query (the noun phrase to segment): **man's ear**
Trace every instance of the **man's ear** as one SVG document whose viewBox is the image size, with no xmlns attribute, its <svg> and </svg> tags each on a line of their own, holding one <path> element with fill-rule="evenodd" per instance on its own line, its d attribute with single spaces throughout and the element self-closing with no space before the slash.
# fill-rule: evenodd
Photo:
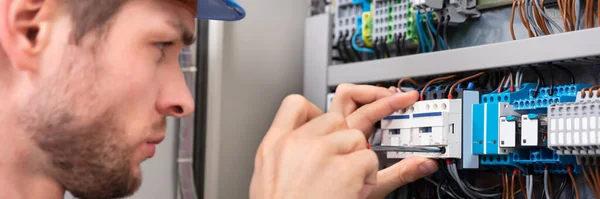
<svg viewBox="0 0 600 199">
<path fill-rule="evenodd" d="M 21 70 L 38 71 L 42 51 L 47 47 L 50 38 L 52 17 L 56 15 L 52 13 L 58 12 L 56 0 L 13 0 L 9 5 L 5 23 L 1 31 L 6 31 L 0 43 L 4 43 L 5 50 L 14 67 Z"/>
</svg>

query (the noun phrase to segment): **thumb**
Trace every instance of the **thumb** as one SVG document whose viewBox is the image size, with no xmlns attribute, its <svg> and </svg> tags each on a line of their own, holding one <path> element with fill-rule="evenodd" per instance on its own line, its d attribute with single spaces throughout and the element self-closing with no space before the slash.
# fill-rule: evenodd
<svg viewBox="0 0 600 199">
<path fill-rule="evenodd" d="M 419 179 L 429 175 L 437 171 L 438 169 L 438 164 L 433 160 L 421 157 L 409 157 L 397 163 L 392 166 L 382 170 L 378 172 L 377 177 L 377 184 L 372 191 L 369 198 L 372 199 L 383 199 L 393 191 L 398 188 Z"/>
</svg>

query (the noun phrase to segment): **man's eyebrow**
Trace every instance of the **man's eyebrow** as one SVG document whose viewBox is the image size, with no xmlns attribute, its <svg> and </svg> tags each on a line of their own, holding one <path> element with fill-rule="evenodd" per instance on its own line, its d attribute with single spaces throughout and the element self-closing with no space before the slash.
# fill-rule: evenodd
<svg viewBox="0 0 600 199">
<path fill-rule="evenodd" d="M 181 40 L 184 45 L 188 46 L 193 44 L 196 40 L 194 33 L 185 26 L 182 21 L 178 20 L 177 21 L 173 20 L 169 20 L 167 23 L 179 32 L 181 36 Z"/>
</svg>

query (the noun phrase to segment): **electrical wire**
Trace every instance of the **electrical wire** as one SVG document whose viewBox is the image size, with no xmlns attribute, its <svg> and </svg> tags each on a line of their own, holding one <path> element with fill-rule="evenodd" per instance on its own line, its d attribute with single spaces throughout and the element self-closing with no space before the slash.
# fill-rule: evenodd
<svg viewBox="0 0 600 199">
<path fill-rule="evenodd" d="M 588 167 L 590 172 L 589 174 L 591 178 L 593 186 L 593 189 L 597 190 L 596 191 L 596 192 L 600 191 L 598 189 L 598 185 L 595 173 L 593 168 L 591 164 L 588 164 Z"/>
<path fill-rule="evenodd" d="M 450 75 L 448 76 L 436 78 L 428 82 L 423 88 L 420 94 L 420 100 L 424 100 L 424 93 L 425 93 L 427 88 L 433 84 L 438 82 L 454 78 L 457 75 Z"/>
<path fill-rule="evenodd" d="M 498 93 L 502 93 L 502 88 L 505 81 L 507 77 L 507 75 L 504 75 L 502 78 L 498 87 L 497 90 Z"/>
<path fill-rule="evenodd" d="M 343 39 L 344 37 L 344 35 L 342 31 L 340 31 L 338 40 L 336 45 L 341 58 L 344 63 L 348 63 L 349 62 L 351 58 L 350 59 L 346 53 L 347 51 L 344 44 L 345 43 Z"/>
<path fill-rule="evenodd" d="M 421 48 L 423 53 L 431 51 L 431 45 L 424 30 L 423 29 L 422 22 L 423 24 L 422 17 L 420 10 L 417 10 L 416 15 L 416 27 L 422 41 L 422 46 Z"/>
<path fill-rule="evenodd" d="M 523 178 L 522 175 L 522 174 L 521 170 L 518 170 L 518 175 L 519 185 L 521 188 L 523 196 L 524 199 L 527 199 L 526 191 L 526 187 L 524 186 L 522 178 Z"/>
<path fill-rule="evenodd" d="M 549 31 L 552 31 L 552 26 L 553 26 L 558 29 L 560 33 L 562 33 L 564 32 L 562 28 L 560 28 L 560 26 L 545 13 L 544 9 L 541 9 L 544 7 L 541 7 L 539 2 L 536 0 L 532 0 L 535 1 L 535 4 L 538 10 L 541 10 L 540 14 L 545 18 L 545 20 L 549 21 L 552 25 L 549 27 Z"/>
<path fill-rule="evenodd" d="M 468 188 L 465 184 L 460 178 L 455 164 L 454 163 L 448 164 L 449 162 L 447 164 L 448 170 L 451 176 L 457 183 L 463 192 L 469 197 L 474 199 L 477 198 L 490 198 L 497 197 L 502 195 L 502 193 L 494 193 L 490 194 L 478 192 Z"/>
<path fill-rule="evenodd" d="M 575 194 L 576 199 L 577 199 L 581 198 L 579 197 L 579 193 L 577 185 L 574 177 L 572 173 L 572 168 L 569 166 L 567 166 L 567 171 L 572 183 L 572 184 Z"/>
<path fill-rule="evenodd" d="M 540 36 L 546 35 L 541 29 L 536 22 L 536 21 L 534 18 L 533 8 L 533 4 L 531 0 L 525 0 L 526 4 L 526 14 L 529 19 L 531 23 L 530 24 L 533 28 L 539 37 Z"/>
<path fill-rule="evenodd" d="M 525 0 L 517 0 L 517 8 L 519 11 L 519 15 L 522 22 L 525 27 L 526 27 L 528 34 L 529 38 L 534 37 L 534 35 L 530 27 L 528 18 L 525 15 L 525 9 L 526 11 L 524 4 L 525 4 Z"/>
<path fill-rule="evenodd" d="M 567 33 L 568 32 L 570 31 L 568 24 L 567 26 L 567 23 L 566 16 L 564 6 L 563 8 L 563 4 L 564 0 L 558 0 L 557 3 L 559 10 L 559 14 L 560 12 L 563 23 L 563 27 Z"/>
<path fill-rule="evenodd" d="M 418 9 L 415 13 L 416 28 L 417 30 L 418 38 L 421 51 L 421 53 L 424 53 L 425 51 L 425 47 L 426 45 L 424 39 L 424 35 L 422 33 L 421 28 L 423 28 L 419 25 L 420 21 L 419 19 L 420 17 L 420 12 Z"/>
<path fill-rule="evenodd" d="M 516 40 L 514 29 L 514 24 L 515 10 L 517 1 L 515 0 L 513 0 L 511 12 L 510 25 L 510 30 L 511 36 L 513 40 Z"/>
<path fill-rule="evenodd" d="M 600 193 L 600 175 L 599 162 L 596 162 L 595 165 L 595 171 L 596 181 L 597 179 L 596 183 L 597 189 Z"/>
<path fill-rule="evenodd" d="M 429 52 L 431 52 L 435 49 L 436 45 L 436 43 L 434 43 L 435 38 L 434 37 L 432 33 L 432 32 L 431 28 L 427 25 L 427 23 L 426 21 L 424 25 L 426 30 L 426 32 L 428 36 L 429 36 L 428 41 L 431 41 L 427 44 L 429 44 Z"/>
<path fill-rule="evenodd" d="M 356 48 L 353 47 L 357 46 L 355 44 L 355 40 L 352 39 L 356 37 L 354 36 L 355 34 L 357 38 L 359 35 L 360 37 L 362 31 L 357 31 L 353 29 L 351 34 L 349 34 L 350 40 L 349 39 L 350 44 L 349 44 L 352 49 L 352 51 L 356 57 L 356 58 L 358 61 L 362 61 L 362 58 L 359 52 Z M 358 35 L 356 34 L 357 32 L 358 34 Z M 350 36 L 351 35 L 353 36 Z"/>
<path fill-rule="evenodd" d="M 437 42 L 438 38 L 441 40 L 441 36 L 439 36 L 438 31 L 434 28 L 432 20 L 432 16 L 431 12 L 427 12 L 426 15 L 427 20 L 427 24 L 429 28 L 433 34 L 435 39 L 432 38 L 432 40 L 437 41 L 432 43 L 434 43 L 434 46 Z M 445 45 L 443 39 L 441 42 L 440 40 L 440 45 L 442 50 L 445 50 Z M 439 30 L 439 25 L 440 23 L 438 21 L 438 26 L 437 30 Z M 433 48 L 434 50 L 436 49 L 434 48 Z M 441 22 L 441 19 L 440 20 Z"/>
<path fill-rule="evenodd" d="M 532 175 L 526 175 L 527 192 L 527 198 L 529 198 L 533 199 L 532 192 L 533 194 L 533 182 L 532 182 L 533 180 Z"/>
<path fill-rule="evenodd" d="M 507 184 L 505 180 L 506 172 L 503 167 L 502 171 L 501 169 L 502 187 L 502 193 L 501 197 L 502 199 L 506 199 L 508 196 L 508 194 L 506 194 L 506 190 L 508 190 Z"/>
<path fill-rule="evenodd" d="M 580 92 L 581 94 L 581 98 L 586 98 L 587 97 L 586 92 L 588 89 L 589 88 L 583 88 L 583 90 L 582 88 Z"/>
<path fill-rule="evenodd" d="M 465 199 L 452 193 L 446 188 L 442 186 L 441 189 L 443 191 L 447 194 L 454 198 L 463 199 Z M 432 184 L 436 186 L 440 185 L 438 184 L 440 183 L 437 183 L 430 178 L 428 177 L 424 177 L 423 179 Z"/>
<path fill-rule="evenodd" d="M 550 188 L 548 181 L 548 170 L 546 165 L 546 168 L 544 170 L 544 193 L 547 199 L 551 199 L 550 195 L 549 191 L 550 193 L 549 186 Z"/>
<path fill-rule="evenodd" d="M 453 91 L 456 86 L 464 82 L 481 76 L 485 74 L 485 72 L 480 72 L 478 73 L 470 76 L 459 80 L 453 84 L 450 88 L 447 98 L 450 99 L 454 98 L 453 97 Z"/>
<path fill-rule="evenodd" d="M 510 183 L 511 190 L 510 199 L 514 199 L 515 197 L 515 177 L 517 174 L 516 168 L 514 171 L 513 169 L 513 173 L 511 179 L 511 185 Z"/>
<path fill-rule="evenodd" d="M 383 55 L 386 59 L 387 58 L 391 56 L 389 53 L 387 41 L 387 37 L 383 37 L 381 41 L 381 44 L 383 48 Z"/>
<path fill-rule="evenodd" d="M 397 88 L 402 92 L 407 92 L 401 88 L 403 87 L 401 87 L 403 82 L 405 81 L 409 81 L 413 86 L 417 87 L 417 88 L 421 86 L 420 84 L 419 84 L 413 79 L 409 77 L 405 77 L 407 78 L 403 78 L 399 80 L 397 84 Z"/>
<path fill-rule="evenodd" d="M 357 51 L 361 52 L 374 54 L 375 53 L 373 49 L 365 48 L 360 47 L 356 45 L 356 43 L 357 37 L 361 35 L 361 30 L 359 30 L 354 33 L 352 37 L 352 41 L 351 41 L 353 49 L 355 49 Z"/>
<path fill-rule="evenodd" d="M 530 0 L 532 5 L 531 6 L 532 11 L 531 11 L 535 19 L 537 25 L 540 29 L 543 34 L 544 32 L 544 35 L 548 35 L 550 34 L 543 18 L 540 13 L 540 9 L 536 6 L 535 7 L 535 3 L 536 5 L 538 0 Z"/>
<path fill-rule="evenodd" d="M 375 40 L 373 42 L 374 46 L 373 51 L 376 58 L 378 59 L 382 57 L 380 54 L 378 47 L 379 42 L 379 38 L 375 38 Z"/>
<path fill-rule="evenodd" d="M 443 25 L 443 35 L 442 39 L 445 45 L 447 50 L 451 49 L 450 45 L 447 40 L 447 28 L 449 23 L 451 19 L 450 15 L 447 15 Z"/>
<path fill-rule="evenodd" d="M 588 89 L 588 93 L 589 97 L 593 97 L 594 96 L 593 91 L 594 90 L 600 89 L 600 85 L 595 85 Z M 600 98 L 600 92 L 598 92 L 597 91 L 596 96 L 599 96 Z"/>
<path fill-rule="evenodd" d="M 579 165 L 581 166 L 582 172 L 583 173 L 586 180 L 591 189 L 594 196 L 594 198 L 598 199 L 598 194 L 596 188 L 595 190 L 595 185 L 591 182 L 590 178 L 586 171 L 584 164 Z"/>
<path fill-rule="evenodd" d="M 394 42 L 396 49 L 396 56 L 402 56 L 402 49 L 401 38 L 403 37 L 402 34 L 403 33 L 398 33 L 400 34 L 395 34 L 394 39 L 395 37 Z"/>
<path fill-rule="evenodd" d="M 563 193 L 565 188 L 569 181 L 567 180 L 570 178 L 566 177 L 564 181 L 561 184 L 558 190 L 554 195 L 553 193 L 552 199 L 559 199 L 562 194 Z"/>
<path fill-rule="evenodd" d="M 530 69 L 534 71 L 536 74 L 538 78 L 538 82 L 535 89 L 534 88 L 533 97 L 535 98 L 537 97 L 539 90 L 540 87 L 544 87 L 545 85 L 545 81 L 543 77 L 539 71 L 534 67 L 530 66 Z"/>
<path fill-rule="evenodd" d="M 571 71 L 564 67 L 556 64 L 552 64 L 550 65 L 561 70 L 568 74 L 569 74 L 570 78 L 570 84 L 575 84 L 576 80 L 575 76 L 574 75 Z"/>
</svg>

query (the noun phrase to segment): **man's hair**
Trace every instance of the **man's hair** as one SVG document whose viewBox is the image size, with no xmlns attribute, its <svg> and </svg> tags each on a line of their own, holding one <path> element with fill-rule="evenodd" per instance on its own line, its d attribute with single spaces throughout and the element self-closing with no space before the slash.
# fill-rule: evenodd
<svg viewBox="0 0 600 199">
<path fill-rule="evenodd" d="M 117 14 L 120 9 L 128 0 L 62 0 L 62 3 L 67 13 L 70 13 L 74 25 L 72 33 L 72 39 L 77 45 L 88 33 L 97 31 L 101 34 L 107 30 L 110 26 L 111 19 Z"/>
</svg>

